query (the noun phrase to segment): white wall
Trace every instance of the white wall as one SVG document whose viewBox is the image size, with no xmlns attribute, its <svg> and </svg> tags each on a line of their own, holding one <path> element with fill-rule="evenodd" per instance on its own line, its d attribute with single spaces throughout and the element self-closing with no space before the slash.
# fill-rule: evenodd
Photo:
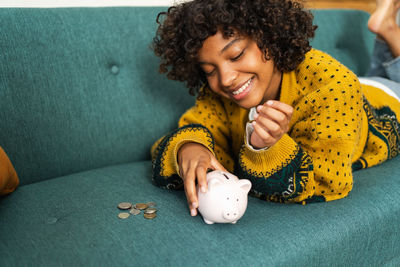
<svg viewBox="0 0 400 267">
<path fill-rule="evenodd" d="M 79 6 L 88 7 L 117 6 L 169 6 L 186 0 L 0 0 L 0 7 L 75 7 Z"/>
</svg>

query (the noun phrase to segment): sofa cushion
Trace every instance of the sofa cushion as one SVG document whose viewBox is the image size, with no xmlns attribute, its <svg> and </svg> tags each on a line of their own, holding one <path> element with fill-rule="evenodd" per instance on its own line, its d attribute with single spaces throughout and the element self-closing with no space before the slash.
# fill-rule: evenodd
<svg viewBox="0 0 400 267">
<path fill-rule="evenodd" d="M 12 194 L 2 199 L 0 207 L 0 266 L 50 265 L 79 266 L 154 266 L 158 265 L 181 266 L 244 266 L 285 266 L 375 266 L 387 263 L 400 263 L 400 233 L 398 229 L 400 222 L 400 201 L 398 195 L 400 188 L 400 156 L 376 167 L 356 172 L 354 188 L 347 198 L 327 203 L 316 203 L 303 206 L 297 204 L 289 205 L 266 202 L 250 197 L 246 214 L 235 224 L 205 224 L 199 216 L 193 218 L 189 215 L 183 191 L 168 191 L 154 186 L 149 179 L 152 164 L 148 161 L 112 166 L 22 186 Z M 124 200 L 135 203 L 153 201 L 157 203 L 158 215 L 154 220 L 146 220 L 141 214 L 124 220 L 119 219 L 117 205 Z"/>
<path fill-rule="evenodd" d="M 14 191 L 17 187 L 19 183 L 19 180 L 14 168 L 7 155 L 4 150 L 0 147 L 0 195 L 3 195 L 8 194 Z"/>
</svg>

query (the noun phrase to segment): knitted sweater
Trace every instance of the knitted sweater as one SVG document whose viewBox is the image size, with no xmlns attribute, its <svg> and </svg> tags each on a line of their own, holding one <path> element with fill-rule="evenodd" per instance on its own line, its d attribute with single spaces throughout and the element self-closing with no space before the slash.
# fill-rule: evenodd
<svg viewBox="0 0 400 267">
<path fill-rule="evenodd" d="M 249 111 L 240 107 L 232 101 L 216 94 L 205 86 L 204 96 L 196 100 L 196 104 L 179 119 L 178 128 L 157 141 L 152 147 L 153 171 L 153 178 L 156 184 L 163 187 L 178 189 L 184 185 L 178 174 L 177 152 L 182 145 L 188 142 L 201 143 L 210 150 L 227 170 L 234 173 L 240 178 L 249 179 L 252 183 L 252 194 L 262 199 L 278 202 L 301 202 L 329 201 L 346 197 L 353 187 L 353 176 L 352 171 L 376 165 L 396 156 L 400 151 L 400 102 L 376 87 L 360 85 L 356 75 L 330 56 L 313 48 L 306 56 L 304 61 L 292 72 L 283 73 L 279 101 L 290 105 L 294 108 L 289 131 L 274 145 L 266 150 L 255 150 L 247 143 L 246 126 L 249 120 Z"/>
</svg>

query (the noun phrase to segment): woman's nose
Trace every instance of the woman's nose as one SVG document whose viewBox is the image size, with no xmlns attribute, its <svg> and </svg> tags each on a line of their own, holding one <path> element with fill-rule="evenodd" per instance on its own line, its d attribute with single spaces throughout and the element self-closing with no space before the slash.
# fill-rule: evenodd
<svg viewBox="0 0 400 267">
<path fill-rule="evenodd" d="M 221 70 L 220 75 L 220 82 L 223 87 L 231 87 L 236 79 L 238 74 L 237 73 L 237 72 L 230 68 L 225 68 Z"/>
</svg>

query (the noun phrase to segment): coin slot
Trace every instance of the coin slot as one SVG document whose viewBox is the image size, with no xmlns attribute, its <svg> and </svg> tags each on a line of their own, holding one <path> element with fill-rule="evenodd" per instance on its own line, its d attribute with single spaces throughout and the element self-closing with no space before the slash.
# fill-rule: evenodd
<svg viewBox="0 0 400 267">
<path fill-rule="evenodd" d="M 226 178 L 227 179 L 229 180 L 229 177 L 225 174 L 223 174 Z"/>
</svg>

